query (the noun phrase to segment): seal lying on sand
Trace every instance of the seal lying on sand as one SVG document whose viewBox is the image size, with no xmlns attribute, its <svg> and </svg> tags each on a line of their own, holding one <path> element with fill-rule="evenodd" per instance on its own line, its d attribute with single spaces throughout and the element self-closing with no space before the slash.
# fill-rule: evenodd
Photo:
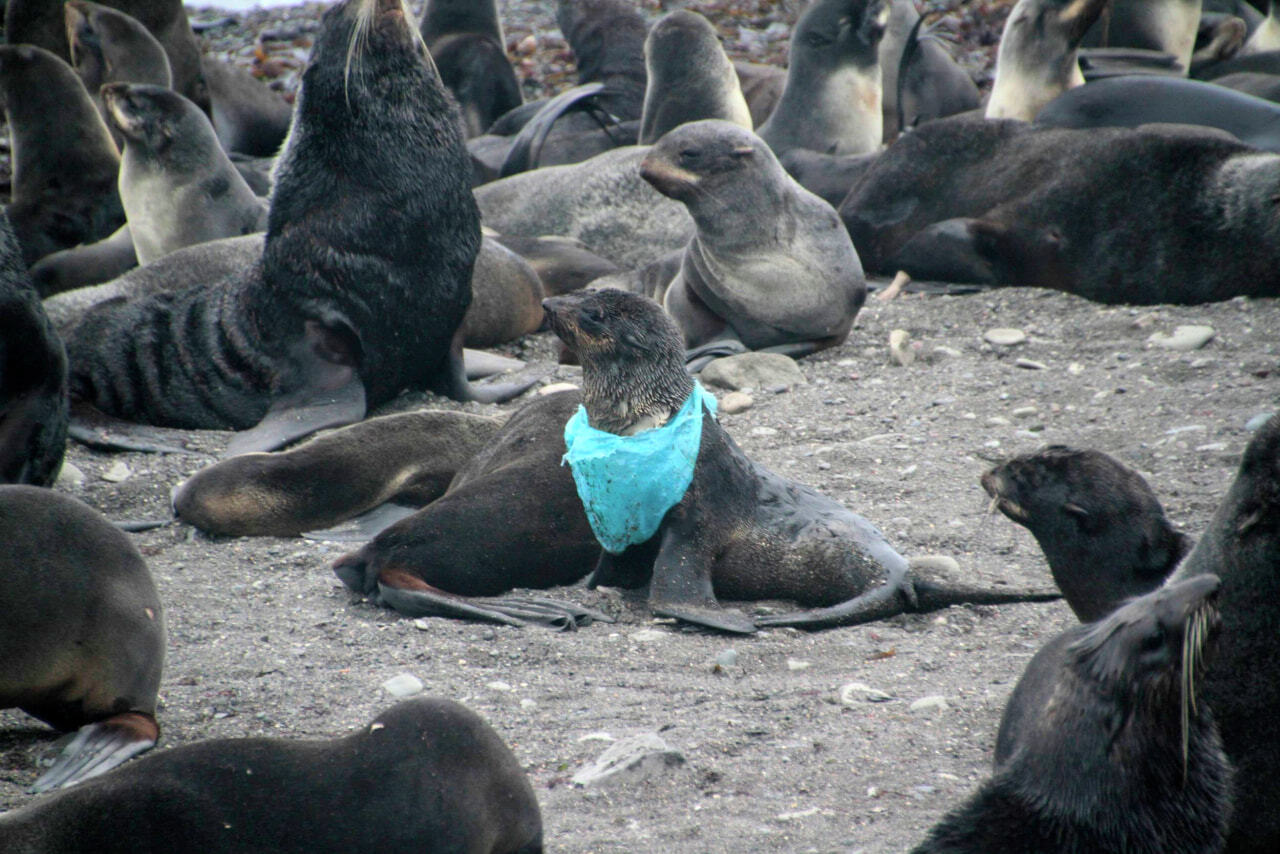
<svg viewBox="0 0 1280 854">
<path fill-rule="evenodd" d="M 751 633 L 758 626 L 792 625 L 813 628 L 861 623 L 912 610 L 926 611 L 965 601 L 988 603 L 1053 599 L 1057 595 L 1015 591 L 1000 593 L 935 585 L 913 577 L 906 562 L 871 523 L 810 488 L 778 476 L 750 461 L 709 414 L 703 414 L 688 488 L 662 516 L 655 532 L 628 524 L 631 543 L 621 550 L 609 543 L 592 577 L 592 585 L 636 587 L 648 584 L 652 612 L 726 631 Z M 695 386 L 685 369 L 680 331 L 652 299 L 610 288 L 546 299 L 549 325 L 583 363 L 585 417 L 593 430 L 619 436 L 646 435 L 678 415 L 688 405 Z M 754 619 L 720 607 L 718 599 L 792 599 L 804 605 L 832 606 L 816 611 Z"/>
<path fill-rule="evenodd" d="M 4 602 L 4 619 L 0 621 L 0 708 L 17 707 L 61 730 L 80 731 L 34 787 L 38 791 L 74 783 L 101 773 L 154 746 L 160 732 L 154 716 L 166 645 L 161 605 L 145 563 L 127 536 L 82 502 L 45 488 L 0 485 L 0 534 L 6 546 L 0 568 L 0 601 Z M 14 838 L 0 825 L 7 852 Z"/>
<path fill-rule="evenodd" d="M 1002 721 L 995 774 L 966 803 L 943 818 L 912 854 L 1076 854 L 1123 851 L 1138 854 L 1211 854 L 1222 850 L 1230 808 L 1231 770 L 1206 703 L 1195 695 L 1220 624 L 1212 601 L 1220 583 L 1215 576 L 1204 576 L 1159 589 L 1127 604 L 1099 622 L 1074 628 L 1050 641 L 1028 665 L 1010 699 Z"/>
<path fill-rule="evenodd" d="M 468 185 L 469 169 L 453 107 L 400 0 L 347 0 L 327 10 L 297 97 L 296 119 L 279 160 L 263 256 L 220 282 L 104 307 L 90 315 L 69 335 L 73 395 L 116 417 L 164 426 L 243 429 L 258 426 L 235 440 L 235 451 L 271 449 L 322 427 L 351 423 L 406 388 L 437 390 L 461 399 L 474 395 L 463 372 L 460 326 L 470 300 L 470 279 L 480 241 L 479 217 Z M 507 397 L 524 387 L 488 388 L 487 399 Z"/>
<path fill-rule="evenodd" d="M 1159 586 L 1191 548 L 1191 539 L 1173 528 L 1157 498 L 1141 475 L 1102 452 L 1055 445 L 1006 461 L 982 475 L 981 484 L 1004 515 L 1029 529 L 1043 550 L 1056 584 L 1081 622 L 1100 620 L 1127 599 L 1147 593 Z"/>
<path fill-rule="evenodd" d="M 215 739 L 160 752 L 116 772 L 0 816 L 0 831 L 11 854 L 72 854 L 89 851 L 111 854 L 149 850 L 191 854 L 268 851 L 284 854 L 381 854 L 392 851 L 463 851 L 481 854 L 538 854 L 543 851 L 541 817 L 535 795 L 519 763 L 497 733 L 476 714 L 450 699 L 418 698 L 396 705 L 353 734 L 327 741 L 294 741 L 266 738 Z"/>
</svg>

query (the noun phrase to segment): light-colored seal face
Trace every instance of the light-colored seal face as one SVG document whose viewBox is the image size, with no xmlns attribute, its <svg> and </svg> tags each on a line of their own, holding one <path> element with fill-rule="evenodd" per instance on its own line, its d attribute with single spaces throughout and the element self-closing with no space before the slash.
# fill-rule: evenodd
<svg viewBox="0 0 1280 854">
<path fill-rule="evenodd" d="M 677 10 L 660 19 L 654 26 L 645 42 L 645 55 L 648 78 L 639 139 L 640 144 L 651 144 L 664 134 L 681 124 L 702 119 L 723 119 L 749 129 L 753 127 L 749 110 L 732 63 L 725 53 L 711 24 L 699 14 L 685 10 Z"/>
<path fill-rule="evenodd" d="M 1098 17 L 1109 0 L 1019 0 L 1007 19 L 1000 43 L 995 80 L 985 114 L 987 118 L 1012 118 L 1031 121 L 1045 105 L 1067 90 L 1085 83 L 1077 59 L 1077 51 L 1084 34 Z"/>
<path fill-rule="evenodd" d="M 90 95 L 96 95 L 103 84 L 114 82 L 146 83 L 166 87 L 172 86 L 171 68 L 163 46 L 140 22 L 123 12 L 83 0 L 70 0 L 64 8 L 71 61 Z"/>
<path fill-rule="evenodd" d="M 793 34 L 786 87 L 776 110 L 758 132 L 778 156 L 795 147 L 835 154 L 860 154 L 876 150 L 881 144 L 883 126 L 881 73 L 878 50 L 891 12 L 885 0 L 819 0 L 803 14 Z"/>
</svg>

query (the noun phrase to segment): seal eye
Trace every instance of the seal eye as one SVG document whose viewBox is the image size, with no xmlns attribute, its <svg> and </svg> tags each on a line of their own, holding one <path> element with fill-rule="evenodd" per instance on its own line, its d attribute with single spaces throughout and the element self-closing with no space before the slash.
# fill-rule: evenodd
<svg viewBox="0 0 1280 854">
<path fill-rule="evenodd" d="M 686 148 L 681 150 L 679 154 L 682 160 L 687 161 L 695 160 L 699 158 L 701 154 L 701 150 L 694 148 Z"/>
<path fill-rule="evenodd" d="M 834 40 L 821 33 L 815 31 L 811 31 L 804 34 L 803 40 L 806 45 L 811 47 L 820 48 L 832 44 Z"/>
</svg>

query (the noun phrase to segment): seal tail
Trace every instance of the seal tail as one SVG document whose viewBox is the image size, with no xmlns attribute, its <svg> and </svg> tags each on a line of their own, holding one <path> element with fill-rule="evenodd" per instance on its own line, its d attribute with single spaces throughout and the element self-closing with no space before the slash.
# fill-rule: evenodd
<svg viewBox="0 0 1280 854">
<path fill-rule="evenodd" d="M 30 793 L 38 793 L 75 784 L 104 773 L 155 746 L 159 736 L 159 727 L 152 715 L 142 712 L 127 712 L 80 728 L 53 764 L 30 788 Z"/>
</svg>

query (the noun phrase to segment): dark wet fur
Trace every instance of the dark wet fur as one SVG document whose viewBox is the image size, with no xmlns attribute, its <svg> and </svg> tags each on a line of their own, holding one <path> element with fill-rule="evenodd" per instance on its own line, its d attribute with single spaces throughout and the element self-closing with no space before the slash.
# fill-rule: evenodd
<svg viewBox="0 0 1280 854">
<path fill-rule="evenodd" d="M 1029 529 L 1042 547 L 1057 585 L 1082 623 L 1100 619 L 1130 597 L 1141 595 L 1159 586 L 1191 548 L 1190 538 L 1173 528 L 1151 488 L 1138 473 L 1102 452 L 1054 446 L 1011 459 L 983 475 L 981 483 L 1007 517 Z"/>
<path fill-rule="evenodd" d="M 1194 694 L 1218 621 L 1208 601 L 1217 579 L 1159 590 L 1131 602 L 1100 622 L 1072 629 L 1054 639 L 1032 659 L 1011 698 L 1001 725 L 995 774 L 963 805 L 941 819 L 913 854 L 992 854 L 1128 852 L 1158 854 L 1208 854 L 1222 850 L 1230 808 L 1230 768 L 1207 705 Z"/>
<path fill-rule="evenodd" d="M 505 52 L 495 0 L 431 0 L 424 11 L 421 32 L 436 64 L 443 82 L 460 104 L 468 136 L 474 136 L 484 132 L 496 119 L 522 103 L 521 89 Z"/>
<path fill-rule="evenodd" d="M 470 277 L 480 241 L 478 212 L 468 186 L 469 167 L 449 98 L 406 26 L 374 21 L 367 39 L 351 51 L 355 3 L 328 10 L 303 80 L 290 144 L 280 157 L 262 263 L 219 282 L 103 308 L 90 315 L 71 336 L 72 392 L 111 414 L 160 425 L 190 428 L 247 428 L 261 420 L 273 398 L 317 384 L 311 372 L 356 370 L 371 408 L 408 388 L 453 391 L 449 345 L 470 301 Z"/>
</svg>

